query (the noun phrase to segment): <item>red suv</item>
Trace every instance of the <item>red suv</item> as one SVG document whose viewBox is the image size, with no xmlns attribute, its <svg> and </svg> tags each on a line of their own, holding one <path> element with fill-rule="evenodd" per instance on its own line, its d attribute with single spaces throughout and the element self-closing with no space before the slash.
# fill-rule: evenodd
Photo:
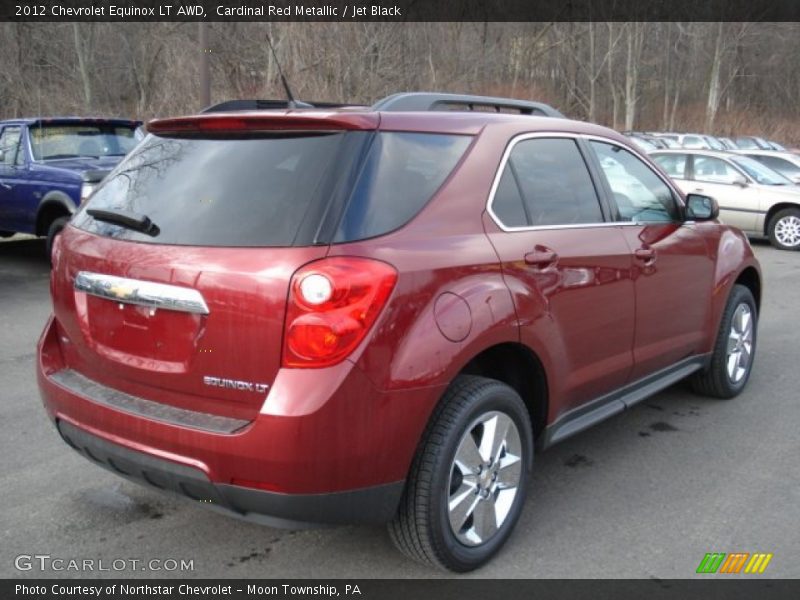
<svg viewBox="0 0 800 600">
<path fill-rule="evenodd" d="M 91 460 L 126 477 L 235 515 L 270 524 L 386 522 L 397 547 L 417 560 L 457 571 L 473 570 L 494 555 L 510 535 L 524 504 L 534 453 L 625 409 L 689 375 L 700 393 L 730 399 L 744 389 L 753 363 L 761 285 L 760 267 L 741 231 L 716 223 L 717 203 L 707 196 L 683 197 L 666 175 L 624 137 L 604 127 L 559 118 L 537 104 L 502 99 L 402 93 L 368 108 L 291 109 L 217 113 L 153 121 L 148 138 L 111 173 L 65 229 L 54 248 L 51 291 L 55 310 L 39 342 L 38 378 L 46 409 L 66 442 Z"/>
</svg>

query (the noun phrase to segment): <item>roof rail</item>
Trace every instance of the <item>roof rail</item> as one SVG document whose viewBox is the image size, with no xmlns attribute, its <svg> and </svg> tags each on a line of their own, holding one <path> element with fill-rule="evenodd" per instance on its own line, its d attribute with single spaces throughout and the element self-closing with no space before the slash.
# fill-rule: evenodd
<svg viewBox="0 0 800 600">
<path fill-rule="evenodd" d="M 295 101 L 294 106 L 290 106 L 290 101 L 282 99 L 278 100 L 270 99 L 246 99 L 242 100 L 231 100 L 220 103 L 204 108 L 201 113 L 255 110 L 283 109 L 294 108 L 316 108 L 327 109 L 360 106 L 356 104 L 347 104 L 327 102 L 309 102 Z"/>
<path fill-rule="evenodd" d="M 544 103 L 497 97 L 425 92 L 415 92 L 413 93 L 400 93 L 389 96 L 375 103 L 371 108 L 376 111 L 429 111 L 446 110 L 461 106 L 466 107 L 466 111 L 473 111 L 477 108 L 489 108 L 499 113 L 504 109 L 508 111 L 515 111 L 525 115 L 544 116 L 559 118 L 567 118 L 554 108 Z"/>
</svg>

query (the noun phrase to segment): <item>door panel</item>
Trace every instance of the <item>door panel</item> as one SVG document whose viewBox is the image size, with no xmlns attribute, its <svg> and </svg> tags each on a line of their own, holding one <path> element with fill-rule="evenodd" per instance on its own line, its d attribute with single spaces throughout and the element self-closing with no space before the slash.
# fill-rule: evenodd
<svg viewBox="0 0 800 600">
<path fill-rule="evenodd" d="M 714 274 L 714 263 L 709 254 L 707 244 L 695 225 L 683 223 L 680 206 L 673 190 L 650 166 L 627 150 L 614 144 L 592 141 L 591 146 L 599 161 L 623 226 L 621 230 L 633 255 L 636 302 L 635 311 L 634 367 L 631 376 L 632 382 L 700 351 L 705 341 L 705 326 L 711 306 L 710 296 Z"/>
<path fill-rule="evenodd" d="M 545 364 L 551 401 L 550 418 L 554 419 L 569 410 L 622 386 L 628 378 L 633 363 L 632 348 L 634 329 L 634 289 L 631 274 L 631 254 L 619 226 L 604 221 L 609 217 L 602 205 L 582 152 L 574 139 L 567 137 L 527 136 L 514 142 L 503 162 L 490 205 L 491 216 L 485 215 L 485 229 L 500 258 L 504 278 L 512 293 L 519 322 L 521 341 L 535 350 Z"/>
<path fill-rule="evenodd" d="M 621 386 L 627 381 L 633 364 L 632 351 L 635 306 L 630 251 L 619 227 L 605 227 L 504 232 L 490 221 L 485 228 L 501 260 L 504 277 L 511 290 L 520 324 L 522 343 L 539 351 L 548 361 L 550 395 L 559 405 L 550 407 L 552 418 Z M 546 258 L 547 252 L 556 255 L 550 262 L 529 265 L 532 252 Z"/>
</svg>

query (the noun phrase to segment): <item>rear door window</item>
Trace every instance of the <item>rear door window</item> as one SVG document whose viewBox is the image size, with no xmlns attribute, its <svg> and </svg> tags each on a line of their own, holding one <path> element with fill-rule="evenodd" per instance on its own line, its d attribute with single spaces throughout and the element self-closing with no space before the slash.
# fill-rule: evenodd
<svg viewBox="0 0 800 600">
<path fill-rule="evenodd" d="M 575 140 L 567 138 L 536 138 L 522 140 L 514 145 L 497 186 L 491 207 L 496 218 L 507 228 L 599 223 L 604 220 L 598 196 L 585 162 Z"/>
</svg>

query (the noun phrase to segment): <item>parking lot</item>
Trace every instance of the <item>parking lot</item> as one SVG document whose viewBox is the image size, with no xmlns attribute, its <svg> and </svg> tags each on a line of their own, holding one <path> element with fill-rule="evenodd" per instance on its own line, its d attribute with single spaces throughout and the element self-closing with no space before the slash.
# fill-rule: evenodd
<svg viewBox="0 0 800 600">
<path fill-rule="evenodd" d="M 774 555 L 763 577 L 800 578 L 798 523 L 800 519 L 800 405 L 798 392 L 800 351 L 797 309 L 800 296 L 800 253 L 777 251 L 765 243 L 753 243 L 764 272 L 764 294 L 756 365 L 746 392 L 730 402 L 695 396 L 681 384 L 538 456 L 527 505 L 517 530 L 498 558 L 470 577 L 637 578 L 690 578 L 707 552 L 766 552 Z M 238 521 L 133 484 L 88 463 L 60 440 L 41 407 L 34 376 L 35 344 L 50 309 L 48 269 L 41 240 L 19 238 L 0 242 L 0 435 L 3 445 L 0 473 L 1 532 L 0 576 L 13 577 L 120 575 L 139 577 L 435 577 L 443 575 L 408 561 L 395 551 L 382 528 L 349 527 L 299 531 L 275 530 Z M 157 570 L 92 573 L 15 568 L 15 556 L 36 554 L 76 560 L 192 560 L 193 570 L 185 572 Z M 670 318 L 681 318 L 678 306 Z"/>
</svg>

